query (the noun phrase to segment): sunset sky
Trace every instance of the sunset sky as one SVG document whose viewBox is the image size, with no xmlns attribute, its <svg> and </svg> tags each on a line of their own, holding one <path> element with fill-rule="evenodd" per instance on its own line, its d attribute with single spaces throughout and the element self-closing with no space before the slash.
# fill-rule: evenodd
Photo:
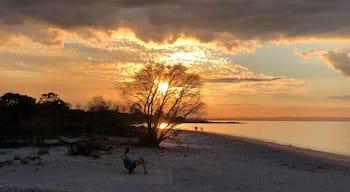
<svg viewBox="0 0 350 192">
<path fill-rule="evenodd" d="M 203 101 L 207 104 L 204 115 L 208 117 L 278 117 L 282 116 L 297 117 L 350 117 L 350 1 L 343 0 L 175 0 L 31 0 L 0 0 L 0 96 L 9 91 L 24 94 L 37 98 L 43 93 L 53 91 L 74 107 L 77 103 L 84 105 L 95 96 L 99 96 L 122 103 L 118 83 L 127 79 L 146 62 L 152 60 L 169 64 L 183 63 L 192 71 L 199 73 L 204 80 Z"/>
</svg>

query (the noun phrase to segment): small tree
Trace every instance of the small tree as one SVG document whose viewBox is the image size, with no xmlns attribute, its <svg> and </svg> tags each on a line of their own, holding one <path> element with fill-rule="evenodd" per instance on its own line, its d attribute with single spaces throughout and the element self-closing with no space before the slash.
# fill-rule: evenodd
<svg viewBox="0 0 350 192">
<path fill-rule="evenodd" d="M 134 103 L 138 103 L 145 118 L 147 125 L 147 131 L 144 140 L 147 144 L 158 146 L 163 140 L 167 138 L 169 132 L 175 125 L 179 123 L 189 115 L 197 112 L 202 105 L 200 94 L 202 82 L 199 75 L 190 73 L 186 70 L 188 69 L 182 65 L 171 65 L 173 66 L 155 63 L 148 63 L 139 71 L 138 71 L 131 82 L 127 82 L 123 93 Z"/>
<path fill-rule="evenodd" d="M 134 115 L 137 114 L 142 114 L 142 107 L 139 103 L 135 103 L 131 105 L 130 105 L 129 109 L 129 113 L 134 114 Z"/>
<path fill-rule="evenodd" d="M 116 110 L 117 112 L 117 108 L 112 106 L 114 105 L 111 103 L 113 102 L 105 100 L 102 96 L 95 96 L 97 97 L 93 97 L 91 101 L 90 100 L 87 106 L 87 110 L 91 112 L 103 112 Z"/>
<path fill-rule="evenodd" d="M 65 111 L 69 110 L 70 106 L 70 104 L 63 101 L 58 95 L 58 94 L 51 92 L 47 93 L 42 94 L 39 100 L 38 105 L 43 109 L 57 111 Z"/>
</svg>

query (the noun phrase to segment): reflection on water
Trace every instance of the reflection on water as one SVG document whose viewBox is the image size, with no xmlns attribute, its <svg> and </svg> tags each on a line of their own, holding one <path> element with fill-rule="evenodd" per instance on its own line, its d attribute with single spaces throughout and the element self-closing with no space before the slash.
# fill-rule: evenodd
<svg viewBox="0 0 350 192">
<path fill-rule="evenodd" d="M 273 142 L 287 145 L 291 145 L 306 148 L 346 155 L 350 156 L 350 121 L 246 121 L 241 124 L 227 124 L 223 123 L 215 124 L 217 123 L 207 124 L 183 124 L 178 126 L 184 129 L 194 130 L 195 127 L 202 128 L 207 132 L 213 132 L 223 134 L 239 136 Z"/>
</svg>

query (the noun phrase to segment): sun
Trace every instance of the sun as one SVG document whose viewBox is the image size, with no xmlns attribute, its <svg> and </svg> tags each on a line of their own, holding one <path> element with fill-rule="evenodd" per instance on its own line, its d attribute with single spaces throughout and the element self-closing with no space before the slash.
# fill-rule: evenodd
<svg viewBox="0 0 350 192">
<path fill-rule="evenodd" d="M 168 124 L 169 123 L 163 123 L 165 122 L 161 123 L 159 126 L 159 129 L 163 129 L 167 128 Z"/>
<path fill-rule="evenodd" d="M 161 81 L 158 86 L 158 88 L 159 92 L 163 93 L 167 93 L 165 92 L 167 91 L 169 86 L 168 83 L 169 82 L 165 82 Z"/>
</svg>

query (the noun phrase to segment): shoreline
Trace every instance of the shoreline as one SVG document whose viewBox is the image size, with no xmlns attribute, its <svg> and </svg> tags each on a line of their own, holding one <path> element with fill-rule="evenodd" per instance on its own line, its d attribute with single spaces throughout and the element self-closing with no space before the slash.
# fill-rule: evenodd
<svg viewBox="0 0 350 192">
<path fill-rule="evenodd" d="M 344 166 L 331 160 L 315 156 L 307 155 L 291 150 L 284 146 L 232 136 L 206 132 L 182 131 L 175 140 L 168 140 L 162 144 L 160 148 L 153 148 L 133 146 L 117 146 L 109 152 L 100 152 L 100 158 L 94 158 L 82 156 L 66 156 L 67 149 L 63 147 L 51 147 L 48 154 L 33 158 L 38 152 L 38 148 L 0 149 L 0 161 L 17 157 L 21 159 L 29 159 L 25 157 L 32 157 L 33 160 L 29 160 L 23 164 L 20 160 L 0 168 L 0 192 L 31 191 L 39 192 L 46 191 L 68 191 L 72 192 L 99 191 L 103 192 L 126 191 L 159 192 L 164 191 L 176 192 L 181 191 L 217 191 L 250 192 L 261 191 L 265 192 L 278 191 L 290 192 L 323 191 L 332 191 L 347 192 L 350 187 L 350 170 L 348 166 Z M 137 167 L 130 176 L 122 163 L 123 154 L 125 147 L 130 147 L 132 156 L 143 156 L 147 162 L 148 175 L 144 174 L 141 167 Z"/>
<path fill-rule="evenodd" d="M 264 146 L 270 147 L 270 148 L 278 150 L 282 150 L 300 155 L 304 155 L 309 157 L 318 158 L 322 160 L 327 160 L 332 161 L 337 164 L 350 168 L 350 156 L 328 152 L 313 149 L 300 147 L 296 146 L 290 145 L 281 144 L 273 142 L 250 138 L 223 134 L 210 132 L 206 132 L 206 134 L 211 134 L 215 136 L 220 136 L 230 138 L 235 140 L 239 140 L 259 145 Z"/>
</svg>

